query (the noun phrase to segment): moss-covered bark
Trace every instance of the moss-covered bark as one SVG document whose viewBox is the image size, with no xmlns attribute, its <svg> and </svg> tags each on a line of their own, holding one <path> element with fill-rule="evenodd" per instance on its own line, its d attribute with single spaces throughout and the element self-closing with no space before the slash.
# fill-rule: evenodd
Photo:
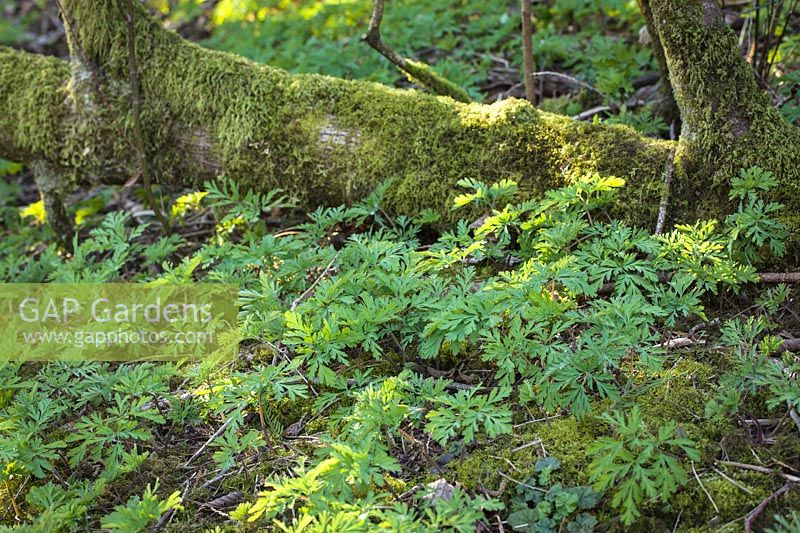
<svg viewBox="0 0 800 533">
<path fill-rule="evenodd" d="M 664 172 L 673 144 L 647 139 L 624 127 L 588 125 L 539 111 L 519 99 L 485 106 L 362 82 L 312 75 L 297 75 L 187 43 L 163 28 L 138 6 L 136 29 L 147 153 L 159 181 L 187 185 L 224 174 L 256 189 L 284 188 L 307 206 L 351 201 L 371 191 L 380 180 L 391 179 L 386 208 L 409 213 L 432 207 L 448 218 L 457 180 L 468 177 L 489 181 L 514 178 L 529 196 L 560 185 L 572 174 L 590 170 L 625 178 L 629 184 L 621 198 L 619 214 L 643 224 L 655 222 Z M 71 69 L 64 63 L 8 50 L 0 51 L 0 156 L 26 161 L 45 159 L 65 171 L 65 183 L 93 181 L 124 182 L 137 170 L 133 143 L 125 25 L 113 1 L 64 0 L 74 52 L 82 60 Z M 686 140 L 678 151 L 682 170 L 674 178 L 670 215 L 673 220 L 700 213 L 720 213 L 723 196 L 721 184 L 744 166 L 758 164 L 782 177 L 788 185 L 777 197 L 798 213 L 800 170 L 797 132 L 768 107 L 724 27 L 706 23 L 701 0 L 650 0 L 679 103 L 684 111 Z M 737 105 L 751 97 L 757 101 L 740 111 Z M 708 188 L 705 178 L 713 178 L 721 187 Z"/>
<path fill-rule="evenodd" d="M 669 71 L 663 46 L 655 24 L 650 6 L 650 0 L 637 0 L 640 11 L 645 21 L 649 36 L 653 53 L 657 61 L 661 82 L 660 90 L 661 100 L 655 107 L 658 114 L 664 118 L 667 123 L 671 124 L 680 118 L 680 112 L 674 98 L 671 83 L 669 77 Z"/>
<path fill-rule="evenodd" d="M 795 230 L 800 228 L 800 129 L 786 122 L 757 85 L 752 69 L 741 57 L 734 32 L 726 25 L 716 0 L 648 0 L 659 37 L 663 46 L 675 96 L 681 111 L 683 126 L 677 158 L 681 172 L 703 188 L 714 190 L 719 198 L 724 197 L 728 179 L 742 167 L 759 166 L 773 172 L 782 183 L 773 198 L 786 204 L 787 220 Z"/>
<path fill-rule="evenodd" d="M 629 181 L 624 213 L 641 220 L 654 220 L 669 143 L 643 138 L 629 128 L 588 125 L 537 110 L 522 100 L 510 100 L 489 106 L 462 103 L 409 90 L 396 90 L 377 84 L 312 75 L 294 75 L 235 56 L 200 48 L 165 30 L 141 12 L 137 18 L 137 44 L 148 155 L 160 181 L 188 185 L 224 174 L 257 189 L 282 188 L 297 196 L 305 206 L 352 201 L 373 190 L 380 180 L 393 179 L 386 206 L 396 212 L 415 212 L 430 207 L 451 218 L 450 203 L 457 192 L 456 180 L 467 177 L 490 181 L 508 178 L 519 180 L 522 189 L 532 195 L 560 185 L 572 172 L 593 171 L 617 175 Z M 135 170 L 127 77 L 127 61 L 123 23 L 112 2 L 97 3 L 74 0 L 65 2 L 82 54 L 93 64 L 102 66 L 102 78 L 95 101 L 101 104 L 82 111 L 66 101 L 66 84 L 57 100 L 36 103 L 29 112 L 38 116 L 68 115 L 71 121 L 82 124 L 80 132 L 53 126 L 51 135 L 28 145 L 25 160 L 42 155 L 71 170 L 78 182 L 92 179 L 123 183 Z M 0 61 L 14 60 L 16 67 L 2 70 L 0 84 L 13 84 L 13 73 L 46 68 L 58 72 L 47 91 L 65 84 L 70 72 L 64 64 L 4 50 Z M 9 94 L 0 106 L 14 107 L 16 100 L 37 95 Z M 27 119 L 22 112 L 5 124 L 11 132 Z M 71 86 L 70 100 L 79 98 Z M 71 146 L 65 154 L 56 146 Z"/>
</svg>

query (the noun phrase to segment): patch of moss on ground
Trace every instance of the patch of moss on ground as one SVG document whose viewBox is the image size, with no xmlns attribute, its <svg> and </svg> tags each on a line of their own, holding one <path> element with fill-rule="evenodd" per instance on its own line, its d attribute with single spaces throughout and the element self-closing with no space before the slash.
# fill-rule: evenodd
<svg viewBox="0 0 800 533">
<path fill-rule="evenodd" d="M 690 464 L 686 463 L 689 481 L 666 504 L 654 500 L 642 506 L 643 516 L 630 530 L 672 530 L 679 513 L 678 531 L 702 531 L 741 519 L 752 508 L 782 485 L 782 480 L 775 477 L 719 465 L 716 461 L 722 456 L 734 461 L 753 462 L 753 450 L 765 458 L 791 463 L 800 455 L 800 439 L 788 432 L 780 433 L 774 445 L 760 448 L 747 440 L 732 417 L 705 417 L 705 404 L 714 393 L 719 372 L 715 367 L 701 361 L 707 352 L 699 350 L 674 355 L 674 362 L 656 375 L 656 384 L 631 400 L 641 407 L 644 421 L 652 431 L 673 420 L 677 421 L 679 430 L 695 442 L 703 458 L 694 468 L 719 509 L 718 514 L 696 480 Z M 559 459 L 562 465 L 553 475 L 553 480 L 569 486 L 590 485 L 587 450 L 600 436 L 610 435 L 610 428 L 596 416 L 611 405 L 608 401 L 595 405 L 593 415 L 578 419 L 568 416 L 516 428 L 514 432 L 474 451 L 463 459 L 452 462 L 447 477 L 477 492 L 497 490 L 503 482 L 503 474 L 523 483 L 533 475 L 536 462 L 542 455 L 542 447 L 537 445 L 514 451 L 518 447 L 540 439 L 548 455 Z M 622 527 L 616 522 L 617 511 L 612 508 L 607 494 L 596 514 L 605 527 Z M 800 493 L 783 499 L 783 508 L 800 502 Z M 514 483 L 507 480 L 503 498 L 507 500 L 513 495 Z M 722 471 L 729 480 L 713 470 Z M 744 486 L 746 490 L 736 487 L 737 483 Z"/>
</svg>

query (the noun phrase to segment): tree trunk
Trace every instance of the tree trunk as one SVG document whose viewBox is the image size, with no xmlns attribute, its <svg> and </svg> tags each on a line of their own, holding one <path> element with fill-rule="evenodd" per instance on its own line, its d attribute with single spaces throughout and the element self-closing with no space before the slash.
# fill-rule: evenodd
<svg viewBox="0 0 800 533">
<path fill-rule="evenodd" d="M 258 190 L 281 188 L 296 196 L 305 207 L 353 201 L 369 192 L 382 180 L 393 180 L 385 201 L 389 211 L 413 213 L 430 207 L 452 221 L 450 206 L 459 179 L 468 177 L 489 181 L 514 178 L 528 196 L 562 185 L 577 173 L 598 172 L 627 179 L 617 214 L 641 224 L 655 224 L 664 173 L 676 144 L 644 138 L 626 127 L 587 124 L 535 110 L 528 102 L 513 99 L 491 105 L 467 104 L 367 82 L 342 80 L 319 75 L 294 75 L 235 56 L 201 48 L 162 28 L 137 2 L 136 44 L 147 155 L 157 181 L 188 186 L 223 174 Z M 783 184 L 773 197 L 787 204 L 788 221 L 796 229 L 800 223 L 800 130 L 784 121 L 758 89 L 749 66 L 739 57 L 733 34 L 719 19 L 715 0 L 650 0 L 654 24 L 661 41 L 684 125 L 678 151 L 669 212 L 672 220 L 719 214 L 726 208 L 726 181 L 742 167 L 757 165 L 774 172 Z M 62 0 L 72 52 L 71 64 L 6 49 L 0 50 L 0 156 L 26 162 L 43 161 L 61 174 L 65 190 L 90 183 L 123 183 L 138 171 L 131 113 L 125 23 L 113 0 Z"/>
<path fill-rule="evenodd" d="M 642 15 L 645 20 L 646 26 L 650 39 L 652 49 L 658 65 L 661 82 L 660 90 L 661 100 L 655 107 L 657 112 L 668 124 L 672 124 L 679 120 L 680 116 L 678 107 L 675 101 L 669 75 L 669 70 L 663 46 L 653 18 L 650 6 L 650 0 L 638 0 L 638 4 Z"/>
</svg>

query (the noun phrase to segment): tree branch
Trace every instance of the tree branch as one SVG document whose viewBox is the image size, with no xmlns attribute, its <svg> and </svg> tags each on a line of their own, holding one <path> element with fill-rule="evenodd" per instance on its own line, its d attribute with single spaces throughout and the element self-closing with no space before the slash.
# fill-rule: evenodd
<svg viewBox="0 0 800 533">
<path fill-rule="evenodd" d="M 139 166 L 147 200 L 164 230 L 169 232 L 169 223 L 162 211 L 161 206 L 156 203 L 152 189 L 151 172 L 146 150 L 141 118 L 141 96 L 137 63 L 136 50 L 135 11 L 133 5 L 133 0 L 117 0 L 120 13 L 126 22 L 127 28 L 126 32 L 130 82 L 132 97 L 132 109 L 134 134 Z M 123 1 L 128 2 L 123 5 Z"/>
<path fill-rule="evenodd" d="M 433 70 L 429 65 L 403 57 L 387 46 L 381 39 L 380 28 L 383 17 L 385 0 L 375 0 L 367 33 L 361 39 L 372 47 L 408 76 L 410 80 L 416 82 L 433 93 L 442 96 L 448 96 L 457 101 L 468 103 L 472 100 L 466 92 Z"/>
<path fill-rule="evenodd" d="M 791 482 L 788 482 L 779 489 L 766 498 L 756 507 L 749 513 L 745 519 L 744 524 L 745 533 L 751 533 L 753 521 L 766 509 L 770 502 L 792 489 L 795 488 L 795 484 Z"/>
<path fill-rule="evenodd" d="M 757 275 L 762 283 L 780 283 L 791 284 L 800 283 L 800 272 L 783 272 L 781 273 L 758 273 Z"/>
<path fill-rule="evenodd" d="M 526 98 L 533 103 L 535 102 L 535 83 L 534 76 L 535 68 L 533 55 L 531 9 L 531 0 L 521 0 L 522 37 L 523 41 L 524 79 Z"/>
</svg>

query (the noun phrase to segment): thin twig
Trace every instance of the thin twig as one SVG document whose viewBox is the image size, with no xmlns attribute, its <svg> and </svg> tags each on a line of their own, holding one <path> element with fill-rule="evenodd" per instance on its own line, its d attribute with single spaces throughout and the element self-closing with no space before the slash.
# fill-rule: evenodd
<svg viewBox="0 0 800 533">
<path fill-rule="evenodd" d="M 752 494 L 751 490 L 735 480 L 728 476 L 720 470 L 712 467 L 715 473 L 716 473 L 729 482 L 740 489 L 748 494 Z"/>
<path fill-rule="evenodd" d="M 141 93 L 136 56 L 135 39 L 135 12 L 132 0 L 127 0 L 127 5 L 123 5 L 123 0 L 117 0 L 118 7 L 127 25 L 127 38 L 129 73 L 132 95 L 132 110 L 135 141 L 143 183 L 147 200 L 165 232 L 169 232 L 169 222 L 161 211 L 160 206 L 156 204 L 152 189 L 151 174 L 148 160 L 145 149 L 143 130 L 141 120 Z"/>
<path fill-rule="evenodd" d="M 782 471 L 760 466 L 737 462 L 720 460 L 719 464 L 738 468 L 776 476 L 780 477 L 794 483 L 800 482 L 800 477 L 789 474 Z"/>
<path fill-rule="evenodd" d="M 502 472 L 498 470 L 498 474 L 502 477 L 520 486 L 527 488 L 531 490 L 537 491 L 545 493 L 547 492 L 547 490 L 525 483 L 519 481 L 514 479 Z"/>
<path fill-rule="evenodd" d="M 531 10 L 531 0 L 521 0 L 522 37 L 523 42 L 524 81 L 526 97 L 531 103 L 535 103 L 535 80 L 533 74 L 535 70 L 534 60 L 533 56 Z"/>
<path fill-rule="evenodd" d="M 717 515 L 719 515 L 719 511 L 718 507 L 710 494 L 704 486 L 700 478 L 695 469 L 694 461 L 691 462 L 692 471 L 700 487 L 707 497 L 711 503 L 714 508 Z"/>
<path fill-rule="evenodd" d="M 744 521 L 744 525 L 745 533 L 751 533 L 752 529 L 752 522 L 764 511 L 771 501 L 777 498 L 795 487 L 794 483 L 788 482 L 779 489 L 766 498 L 748 514 Z"/>
<path fill-rule="evenodd" d="M 434 93 L 443 96 L 449 96 L 456 100 L 467 103 L 471 101 L 469 95 L 462 89 L 440 75 L 435 73 L 425 65 L 421 65 L 402 56 L 386 45 L 381 39 L 380 28 L 383 17 L 385 0 L 374 0 L 373 9 L 370 20 L 367 33 L 362 36 L 362 40 L 418 83 Z M 420 79 L 421 76 L 429 79 Z"/>
<path fill-rule="evenodd" d="M 604 98 L 608 98 L 606 95 L 596 88 L 588 83 L 566 74 L 560 72 L 546 71 L 534 72 L 532 77 L 541 79 L 550 78 L 555 78 L 567 81 L 574 85 L 581 87 L 596 93 Z"/>
<path fill-rule="evenodd" d="M 561 413 L 555 415 L 527 421 L 514 425 L 513 426 L 514 429 L 528 425 L 536 423 L 548 421 L 552 419 L 561 418 Z"/>
<path fill-rule="evenodd" d="M 800 417 L 789 400 L 786 401 L 789 411 L 790 416 L 798 429 L 799 432 L 800 430 Z"/>
<path fill-rule="evenodd" d="M 612 106 L 602 105 L 600 106 L 596 106 L 573 116 L 573 120 L 582 121 L 593 119 L 597 115 L 611 111 L 615 110 Z"/>
<path fill-rule="evenodd" d="M 290 307 L 290 311 L 294 311 L 298 305 L 308 298 L 313 290 L 320 281 L 330 270 L 336 260 L 339 256 L 340 252 L 337 252 L 336 254 L 323 271 L 315 280 L 309 288 L 297 298 L 293 301 Z"/>
<path fill-rule="evenodd" d="M 674 158 L 675 152 L 674 149 L 669 151 L 667 165 L 665 172 L 664 183 L 664 187 L 661 198 L 655 232 L 656 236 L 662 234 L 665 226 L 669 201 L 672 179 L 674 172 Z"/>
<path fill-rule="evenodd" d="M 161 516 L 157 523 L 150 529 L 151 533 L 157 533 L 169 523 L 174 515 L 175 510 L 174 508 L 168 510 L 165 514 Z M 198 472 L 196 472 L 187 479 L 183 486 L 183 490 L 181 494 L 181 504 L 187 500 L 193 490 L 189 490 L 192 483 Z"/>
<path fill-rule="evenodd" d="M 515 453 L 517 452 L 536 445 L 541 445 L 543 441 L 539 438 L 538 438 L 534 440 L 525 444 L 519 446 L 511 450 L 511 453 Z"/>
<path fill-rule="evenodd" d="M 196 451 L 184 465 L 184 466 L 188 466 L 191 462 L 201 455 L 210 444 L 217 438 L 224 433 L 227 428 L 233 422 L 234 418 L 233 416 L 226 420 L 222 426 Z"/>
</svg>

